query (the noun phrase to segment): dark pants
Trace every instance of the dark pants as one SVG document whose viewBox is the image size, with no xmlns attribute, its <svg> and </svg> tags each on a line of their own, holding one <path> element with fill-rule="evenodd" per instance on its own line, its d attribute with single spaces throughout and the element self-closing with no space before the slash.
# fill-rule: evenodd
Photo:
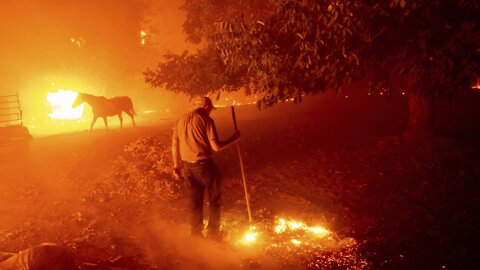
<svg viewBox="0 0 480 270">
<path fill-rule="evenodd" d="M 183 162 L 183 174 L 189 187 L 190 199 L 191 230 L 192 234 L 200 235 L 203 230 L 203 202 L 205 189 L 207 188 L 209 205 L 209 217 L 207 229 L 209 235 L 218 233 L 220 224 L 221 191 L 221 180 L 219 171 L 214 162 L 210 159 L 196 163 Z"/>
</svg>

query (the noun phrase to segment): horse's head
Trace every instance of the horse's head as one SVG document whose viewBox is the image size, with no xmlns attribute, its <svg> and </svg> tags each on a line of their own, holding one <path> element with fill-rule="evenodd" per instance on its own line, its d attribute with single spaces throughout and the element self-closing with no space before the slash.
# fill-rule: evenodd
<svg viewBox="0 0 480 270">
<path fill-rule="evenodd" d="M 72 104 L 72 107 L 75 108 L 77 107 L 84 102 L 83 93 L 81 93 L 79 92 L 76 98 Z"/>
</svg>

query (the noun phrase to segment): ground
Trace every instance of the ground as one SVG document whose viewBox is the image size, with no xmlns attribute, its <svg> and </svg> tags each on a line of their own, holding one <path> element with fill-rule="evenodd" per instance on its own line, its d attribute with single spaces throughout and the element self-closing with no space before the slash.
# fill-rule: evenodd
<svg viewBox="0 0 480 270">
<path fill-rule="evenodd" d="M 475 269 L 475 258 L 480 257 L 477 214 L 479 205 L 480 147 L 478 140 L 439 137 L 426 141 L 409 141 L 402 137 L 403 117 L 392 119 L 388 114 L 372 110 L 345 108 L 333 116 L 320 107 L 297 107 L 287 104 L 267 112 L 259 112 L 247 106 L 238 108 L 237 115 L 241 132 L 240 151 L 244 161 L 252 212 L 252 221 L 259 233 L 257 243 L 246 245 L 239 241 L 249 225 L 236 146 L 214 156 L 223 176 L 223 205 L 222 228 L 228 233 L 224 244 L 189 237 L 187 202 L 182 187 L 169 173 L 169 150 L 171 122 L 136 128 L 114 129 L 110 131 L 98 130 L 34 138 L 29 152 L 21 153 L 11 148 L 2 149 L 0 168 L 0 251 L 16 252 L 44 242 L 63 244 L 74 249 L 84 269 Z M 311 236 L 307 230 L 287 231 L 278 235 L 274 230 L 279 218 L 301 220 L 306 226 L 323 226 L 331 232 L 324 237 Z M 225 138 L 233 132 L 229 112 L 225 107 L 214 114 L 221 138 Z M 379 110 L 396 110 L 392 105 Z"/>
</svg>

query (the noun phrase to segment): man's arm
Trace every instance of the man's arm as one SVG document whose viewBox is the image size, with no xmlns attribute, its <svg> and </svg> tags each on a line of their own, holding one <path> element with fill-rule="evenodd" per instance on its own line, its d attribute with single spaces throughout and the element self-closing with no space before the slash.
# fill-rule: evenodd
<svg viewBox="0 0 480 270">
<path fill-rule="evenodd" d="M 180 167 L 181 169 L 181 163 L 179 149 L 179 142 L 176 125 L 173 129 L 172 140 L 172 157 L 174 173 L 175 177 L 180 178 L 181 178 L 181 172 Z"/>
<path fill-rule="evenodd" d="M 174 167 L 175 168 L 180 167 L 180 160 L 179 145 L 179 141 L 176 127 L 173 128 L 172 141 L 172 146 L 171 144 L 172 150 L 172 159 Z"/>
<path fill-rule="evenodd" d="M 226 148 L 232 144 L 238 141 L 241 134 L 237 131 L 228 139 L 224 141 L 219 141 L 214 121 L 210 118 L 208 123 L 207 126 L 207 133 L 209 140 L 211 146 L 213 150 L 217 152 L 222 150 Z"/>
<path fill-rule="evenodd" d="M 217 152 L 222 150 L 228 147 L 239 140 L 240 136 L 240 134 L 237 130 L 230 138 L 224 141 L 219 141 L 218 138 L 216 138 L 210 141 L 210 143 L 212 147 L 213 150 Z"/>
</svg>

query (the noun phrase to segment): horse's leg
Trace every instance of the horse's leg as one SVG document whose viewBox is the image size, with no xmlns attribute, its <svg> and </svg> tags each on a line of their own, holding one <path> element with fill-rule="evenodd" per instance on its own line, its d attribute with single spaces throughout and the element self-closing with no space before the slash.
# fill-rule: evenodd
<svg viewBox="0 0 480 270">
<path fill-rule="evenodd" d="M 107 116 L 104 116 L 103 118 L 106 129 L 109 130 L 107 120 Z"/>
<path fill-rule="evenodd" d="M 136 127 L 136 125 L 134 119 L 134 114 L 131 112 L 125 112 L 131 117 L 133 126 Z"/>
<path fill-rule="evenodd" d="M 118 115 L 118 116 L 120 123 L 120 128 L 124 127 L 123 126 L 123 120 L 122 113 L 121 111 Z"/>
<path fill-rule="evenodd" d="M 94 115 L 93 119 L 91 124 L 90 131 L 91 132 L 95 123 L 98 118 L 98 116 Z"/>
</svg>

